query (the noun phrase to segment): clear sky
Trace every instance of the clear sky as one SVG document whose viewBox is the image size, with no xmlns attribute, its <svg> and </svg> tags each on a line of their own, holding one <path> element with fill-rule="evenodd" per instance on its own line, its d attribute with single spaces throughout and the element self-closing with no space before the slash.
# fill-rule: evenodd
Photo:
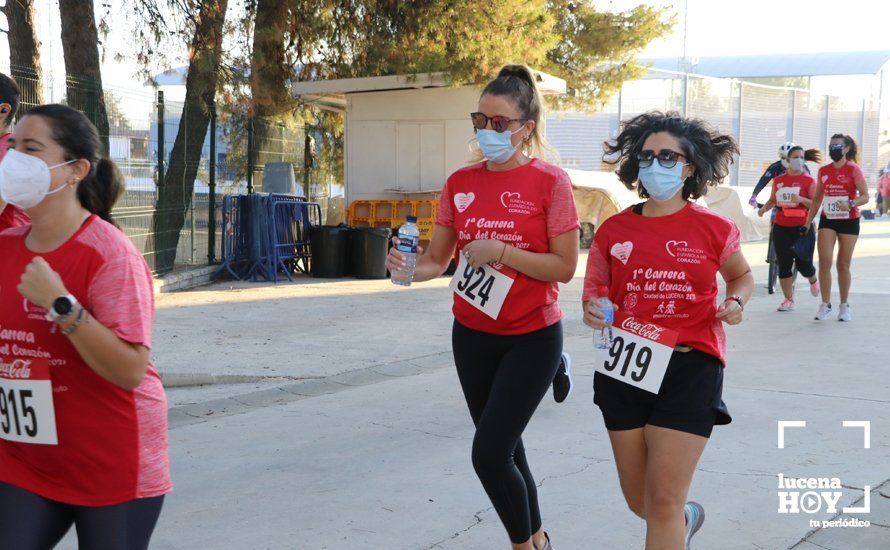
<svg viewBox="0 0 890 550">
<path fill-rule="evenodd" d="M 644 53 L 644 57 L 669 57 L 683 55 L 683 41 L 684 5 L 688 14 L 686 38 L 687 55 L 692 56 L 859 51 L 866 50 L 890 50 L 890 1 L 884 0 L 687 0 L 642 2 L 633 0 L 595 0 L 595 5 L 604 9 L 623 10 L 642 4 L 670 6 L 677 12 L 677 24 L 670 36 L 652 43 Z"/>
</svg>

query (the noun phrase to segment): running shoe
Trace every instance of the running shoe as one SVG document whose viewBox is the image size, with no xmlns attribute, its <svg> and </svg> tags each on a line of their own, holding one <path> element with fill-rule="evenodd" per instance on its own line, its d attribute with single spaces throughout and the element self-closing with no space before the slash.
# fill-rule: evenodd
<svg viewBox="0 0 890 550">
<path fill-rule="evenodd" d="M 840 304 L 838 318 L 839 321 L 846 322 L 852 321 L 852 316 L 851 309 L 849 304 Z"/>
<path fill-rule="evenodd" d="M 704 508 L 699 504 L 695 502 L 688 502 L 685 506 L 684 513 L 686 520 L 685 550 L 691 550 L 691 539 L 701 528 L 705 518 Z"/>
<path fill-rule="evenodd" d="M 820 287 L 818 279 L 817 280 L 809 285 L 811 294 L 814 297 L 818 297 L 820 293 Z"/>
<path fill-rule="evenodd" d="M 814 319 L 818 321 L 825 320 L 831 315 L 832 309 L 830 304 L 822 303 L 819 308 L 814 318 Z"/>
<path fill-rule="evenodd" d="M 794 301 L 790 299 L 785 299 L 777 309 L 780 312 L 784 312 L 793 311 L 795 306 Z"/>
<path fill-rule="evenodd" d="M 571 358 L 568 353 L 563 352 L 559 364 L 557 372 L 553 380 L 553 395 L 556 402 L 561 403 L 565 401 L 571 393 L 573 385 L 570 372 L 571 364 Z"/>
</svg>

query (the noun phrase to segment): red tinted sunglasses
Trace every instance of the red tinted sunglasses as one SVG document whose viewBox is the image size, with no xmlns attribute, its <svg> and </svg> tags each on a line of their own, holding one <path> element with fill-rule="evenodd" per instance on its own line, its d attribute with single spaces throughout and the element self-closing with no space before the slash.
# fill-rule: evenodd
<svg viewBox="0 0 890 550">
<path fill-rule="evenodd" d="M 491 124 L 491 128 L 497 132 L 502 132 L 506 131 L 511 123 L 516 122 L 526 122 L 526 119 L 512 119 L 502 116 L 489 117 L 483 113 L 479 112 L 475 112 L 470 115 L 475 130 L 481 130 L 486 128 L 490 120 Z"/>
</svg>

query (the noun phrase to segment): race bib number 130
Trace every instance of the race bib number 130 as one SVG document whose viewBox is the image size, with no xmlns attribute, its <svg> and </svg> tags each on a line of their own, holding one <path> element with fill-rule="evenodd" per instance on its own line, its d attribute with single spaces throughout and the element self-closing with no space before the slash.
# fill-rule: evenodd
<svg viewBox="0 0 890 550">
<path fill-rule="evenodd" d="M 620 312 L 616 312 L 612 332 L 612 342 L 610 348 L 599 353 L 595 365 L 596 371 L 607 376 L 655 394 L 659 391 L 678 337 L 676 332 L 647 321 L 643 321 Z"/>
<path fill-rule="evenodd" d="M 497 319 L 507 296 L 515 280 L 487 265 L 474 269 L 467 261 L 465 257 L 461 255 L 459 264 L 449 286 L 456 295 L 463 299 L 493 319 Z"/>
<path fill-rule="evenodd" d="M 24 443 L 51 445 L 58 445 L 52 387 L 48 363 L 45 359 L 12 359 L 0 356 L 0 439 Z"/>
</svg>

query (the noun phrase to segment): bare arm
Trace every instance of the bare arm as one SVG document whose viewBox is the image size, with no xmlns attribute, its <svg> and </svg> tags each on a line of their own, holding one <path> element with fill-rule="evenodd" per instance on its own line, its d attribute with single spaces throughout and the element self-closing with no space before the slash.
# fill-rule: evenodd
<svg viewBox="0 0 890 550">
<path fill-rule="evenodd" d="M 805 224 L 808 228 L 812 223 L 815 216 L 822 204 L 824 196 L 823 191 L 821 185 L 817 185 L 815 191 L 814 196 L 809 207 L 806 224 Z"/>
<path fill-rule="evenodd" d="M 534 279 L 547 282 L 556 282 L 567 283 L 571 281 L 576 271 L 579 253 L 579 230 L 576 229 L 549 239 L 550 251 L 546 253 L 537 253 L 516 248 L 508 245 L 505 251 L 502 263 Z"/>
<path fill-rule="evenodd" d="M 450 262 L 454 255 L 455 248 L 457 244 L 457 237 L 453 228 L 435 224 L 428 251 L 419 246 L 414 278 L 414 282 L 425 282 L 441 276 L 448 268 Z M 391 271 L 396 271 L 403 268 L 404 256 L 393 246 L 386 260 L 387 268 Z M 393 238 L 394 245 L 398 245 L 398 238 Z"/>
<path fill-rule="evenodd" d="M 747 303 L 753 291 L 754 281 L 749 264 L 741 252 L 734 252 L 722 265 L 719 270 L 726 284 L 726 297 L 739 296 L 743 303 Z M 736 301 L 727 299 L 718 308 L 716 317 L 730 325 L 739 324 L 742 320 L 742 308 Z"/>
<path fill-rule="evenodd" d="M 856 187 L 859 194 L 853 201 L 854 206 L 861 206 L 866 204 L 870 201 L 870 196 L 867 184 L 864 179 L 856 182 Z"/>
</svg>

